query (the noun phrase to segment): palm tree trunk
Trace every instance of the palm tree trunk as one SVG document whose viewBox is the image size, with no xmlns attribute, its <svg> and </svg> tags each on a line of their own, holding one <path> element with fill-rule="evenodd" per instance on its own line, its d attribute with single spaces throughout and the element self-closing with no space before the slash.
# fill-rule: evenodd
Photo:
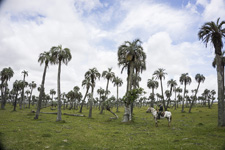
<svg viewBox="0 0 225 150">
<path fill-rule="evenodd" d="M 89 116 L 87 117 L 92 118 L 92 110 L 93 100 L 94 86 L 95 85 L 92 85 L 92 89 L 90 101 L 89 115 Z M 92 84 L 93 84 L 93 83 L 92 82 Z"/>
<path fill-rule="evenodd" d="M 30 103 L 33 90 L 33 88 L 31 88 L 31 91 L 29 99 L 29 110 L 30 108 Z"/>
<path fill-rule="evenodd" d="M 46 63 L 45 66 L 42 79 L 41 88 L 40 92 L 39 97 L 37 108 L 37 109 L 34 119 L 38 119 L 41 107 L 42 100 L 44 92 L 44 90 L 45 78 L 48 65 Z"/>
<path fill-rule="evenodd" d="M 3 80 L 1 83 L 2 88 L 1 86 L 1 109 L 4 109 L 4 102 L 5 98 L 3 90 Z"/>
<path fill-rule="evenodd" d="M 80 109 L 80 111 L 78 112 L 82 113 L 82 110 L 86 97 L 89 90 L 88 88 L 87 88 L 84 98 L 82 101 Z"/>
<path fill-rule="evenodd" d="M 118 95 L 119 91 L 118 90 L 119 89 L 117 84 L 117 109 L 116 112 L 120 112 L 118 110 Z"/>
<path fill-rule="evenodd" d="M 186 83 L 184 83 L 184 92 L 182 100 L 182 111 L 181 111 L 183 114 L 184 110 L 184 103 L 185 95 L 186 87 Z"/>
<path fill-rule="evenodd" d="M 22 98 L 20 104 L 20 109 L 22 109 L 22 103 L 24 100 L 24 95 L 25 81 L 25 73 L 24 75 L 23 82 L 23 86 L 22 90 L 21 97 Z"/>
<path fill-rule="evenodd" d="M 61 96 L 60 85 L 60 81 L 61 67 L 61 61 L 59 61 L 58 72 L 57 87 L 58 101 L 58 106 L 57 117 L 56 121 L 61 121 L 62 120 L 61 115 L 61 103 L 62 105 L 61 100 Z"/>
<path fill-rule="evenodd" d="M 15 97 L 14 107 L 13 111 L 16 111 L 17 102 L 18 90 Z"/>
<path fill-rule="evenodd" d="M 219 126 L 223 126 L 225 125 L 224 121 L 225 123 L 224 119 L 225 121 L 224 115 L 225 117 L 224 112 L 224 92 L 223 88 L 224 90 L 223 75 L 223 68 L 221 64 L 222 64 L 222 60 L 221 55 L 220 57 L 217 53 L 216 55 L 216 59 L 217 69 L 217 75 L 218 91 L 218 126 L 221 127 Z"/>
<path fill-rule="evenodd" d="M 103 114 L 104 106 L 104 102 L 106 98 L 107 100 L 107 97 L 106 97 L 108 93 L 108 89 L 109 81 L 107 78 L 107 83 L 105 93 L 105 97 L 103 99 L 101 109 L 100 114 Z"/>
<path fill-rule="evenodd" d="M 132 84 L 132 80 L 134 69 L 134 62 L 131 62 L 129 68 L 128 67 L 128 72 L 127 87 L 127 92 L 131 90 Z M 125 104 L 125 110 L 122 122 L 127 122 L 132 120 L 131 109 L 131 105 L 128 101 L 128 104 Z"/>
<path fill-rule="evenodd" d="M 167 105 L 165 110 L 167 110 L 168 106 L 169 105 L 172 92 L 172 85 L 170 88 L 170 97 L 168 98 Z"/>
<path fill-rule="evenodd" d="M 5 109 L 6 102 L 7 100 L 6 101 L 7 95 L 7 81 L 6 79 L 5 86 L 4 96 L 3 103 L 3 108 L 1 109 Z"/>
<path fill-rule="evenodd" d="M 194 103 L 197 98 L 196 99 L 197 94 L 200 84 L 200 83 L 199 81 L 197 88 L 197 89 L 194 96 L 189 109 L 189 113 L 191 113 L 191 110 Z"/>
<path fill-rule="evenodd" d="M 152 86 L 152 98 L 150 106 L 153 107 L 154 107 L 154 88 Z"/>
<path fill-rule="evenodd" d="M 225 93 L 224 86 L 225 83 L 224 82 L 225 79 L 224 78 L 225 77 L 224 70 L 224 59 L 223 61 L 224 57 L 222 60 L 223 64 L 222 67 L 223 71 L 222 69 L 223 76 L 223 103 L 222 101 L 223 105 L 222 103 L 223 113 L 224 111 L 223 116 L 223 126 L 225 126 L 225 107 L 224 94 Z"/>
<path fill-rule="evenodd" d="M 53 107 L 53 93 L 52 95 L 52 109 Z"/>
<path fill-rule="evenodd" d="M 176 87 L 175 89 L 175 101 L 174 99 L 175 103 L 175 111 L 177 107 L 177 106 L 176 102 L 177 104 L 176 97 Z"/>
<path fill-rule="evenodd" d="M 160 79 L 161 88 L 162 96 L 163 104 L 164 110 L 167 110 L 165 104 L 164 96 L 163 91 L 162 79 Z"/>
</svg>

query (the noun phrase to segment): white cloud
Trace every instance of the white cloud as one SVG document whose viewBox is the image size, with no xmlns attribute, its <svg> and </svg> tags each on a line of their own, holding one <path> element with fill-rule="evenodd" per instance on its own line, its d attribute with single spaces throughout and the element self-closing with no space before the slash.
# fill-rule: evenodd
<svg viewBox="0 0 225 150">
<path fill-rule="evenodd" d="M 199 0 L 195 3 L 198 5 L 202 5 L 204 8 L 204 12 L 202 14 L 204 21 L 215 21 L 220 17 L 223 21 L 225 17 L 225 1 L 223 0 L 209 0 L 211 1 L 205 0 Z"/>
</svg>

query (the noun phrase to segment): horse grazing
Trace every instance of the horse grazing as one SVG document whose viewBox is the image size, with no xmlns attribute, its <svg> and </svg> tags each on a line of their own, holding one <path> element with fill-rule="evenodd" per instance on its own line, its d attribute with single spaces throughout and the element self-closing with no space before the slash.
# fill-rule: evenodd
<svg viewBox="0 0 225 150">
<path fill-rule="evenodd" d="M 152 113 L 153 117 L 154 115 L 155 123 L 156 127 L 158 127 L 157 118 L 158 118 L 158 114 L 156 110 L 152 107 L 149 107 L 146 112 L 147 113 Z M 170 127 L 170 125 L 172 118 L 172 113 L 168 111 L 166 111 L 163 113 L 163 117 L 161 114 L 160 118 L 167 118 L 168 122 L 168 126 Z"/>
</svg>

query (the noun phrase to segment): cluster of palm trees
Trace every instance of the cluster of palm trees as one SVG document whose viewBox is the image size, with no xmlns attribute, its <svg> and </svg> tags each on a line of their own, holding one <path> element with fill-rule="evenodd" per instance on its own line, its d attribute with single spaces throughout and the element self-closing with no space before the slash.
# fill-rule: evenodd
<svg viewBox="0 0 225 150">
<path fill-rule="evenodd" d="M 61 72 L 61 67 L 62 63 L 66 64 L 67 66 L 68 62 L 72 59 L 72 56 L 70 52 L 70 49 L 66 48 L 63 49 L 61 44 L 58 46 L 54 46 L 49 50 L 51 51 L 45 52 L 40 54 L 38 61 L 42 66 L 43 62 L 45 65 L 42 80 L 40 90 L 39 98 L 38 102 L 37 109 L 34 119 L 38 119 L 39 113 L 40 113 L 41 105 L 44 94 L 44 90 L 45 78 L 47 70 L 47 68 L 49 65 L 49 63 L 54 64 L 58 64 L 58 68 L 57 83 L 57 90 L 58 102 L 57 113 L 57 117 L 56 121 L 60 121 L 62 120 L 61 115 L 61 94 L 60 82 Z"/>
<path fill-rule="evenodd" d="M 201 74 L 196 74 L 195 79 L 198 84 L 196 89 L 191 90 L 194 95 L 190 96 L 187 95 L 188 91 L 185 87 L 189 84 L 191 84 L 192 80 L 190 76 L 186 73 L 181 74 L 179 81 L 180 81 L 181 85 L 185 85 L 184 86 L 183 90 L 180 86 L 178 87 L 177 81 L 173 79 L 171 79 L 167 81 L 167 85 L 169 88 L 169 90 L 166 90 L 164 94 L 162 81 L 164 79 L 166 74 L 165 69 L 160 68 L 153 73 L 153 77 L 150 79 L 148 79 L 147 86 L 150 89 L 152 89 L 152 91 L 149 97 L 150 101 L 151 99 L 150 106 L 153 107 L 154 107 L 155 99 L 155 95 L 156 95 L 159 103 L 159 100 L 162 101 L 165 110 L 167 110 L 169 106 L 170 103 L 171 105 L 171 100 L 172 92 L 176 93 L 173 101 L 175 108 L 175 110 L 178 106 L 178 102 L 182 102 L 182 108 L 181 112 L 184 112 L 184 106 L 185 106 L 184 102 L 186 101 L 186 108 L 190 102 L 189 111 L 190 114 L 192 107 L 197 101 L 198 100 L 203 100 L 201 101 L 210 100 L 215 100 L 214 94 L 215 96 L 215 90 L 210 91 L 211 90 L 206 89 L 205 91 L 209 91 L 208 94 L 205 98 L 204 96 L 197 97 L 197 94 L 199 89 L 200 83 L 203 83 L 205 79 L 205 77 Z M 158 88 L 159 84 L 157 80 L 154 79 L 160 79 L 161 91 L 162 94 L 157 93 L 155 94 L 154 91 L 154 90 Z M 166 97 L 166 99 L 165 101 L 164 95 L 165 93 Z M 183 96 L 181 96 L 182 90 L 183 92 Z M 209 103 L 209 106 L 213 105 L 211 104 L 213 103 Z M 178 92 L 178 96 L 177 94 Z"/>
<path fill-rule="evenodd" d="M 112 67 L 100 74 L 96 68 L 89 69 L 84 76 L 85 78 L 82 82 L 82 86 L 87 89 L 84 98 L 81 93 L 79 87 L 75 86 L 73 90 L 70 91 L 66 94 L 61 92 L 60 84 L 61 68 L 62 63 L 67 64 L 73 58 L 68 47 L 63 49 L 61 45 L 50 48 L 50 51 L 41 53 L 38 60 L 40 65 L 44 64 L 44 68 L 42 80 L 39 90 L 39 95 L 37 103 L 37 110 L 34 119 L 38 119 L 43 99 L 45 95 L 44 90 L 45 78 L 49 64 L 58 64 L 57 91 L 51 90 L 50 93 L 52 97 L 47 99 L 52 99 L 52 105 L 53 105 L 53 95 L 57 94 L 57 121 L 62 120 L 61 113 L 62 99 L 65 105 L 65 97 L 70 101 L 71 105 L 78 103 L 80 103 L 80 112 L 81 112 L 86 99 L 88 96 L 89 108 L 89 117 L 92 117 L 92 109 L 94 100 L 99 100 L 99 107 L 101 115 L 104 109 L 110 110 L 110 100 L 116 99 L 113 97 L 108 97 L 110 92 L 108 88 L 111 80 L 117 88 L 117 112 L 118 110 L 118 89 L 124 82 L 112 72 Z M 195 75 L 195 79 L 198 84 L 197 88 L 193 90 L 193 94 L 191 98 L 187 95 L 186 87 L 193 82 L 187 72 L 181 75 L 179 81 L 183 87 L 183 96 L 181 96 L 182 89 L 177 86 L 177 81 L 172 79 L 167 82 L 169 89 L 164 92 L 162 82 L 165 78 L 166 73 L 164 69 L 160 68 L 154 72 L 152 78 L 148 80 L 147 85 L 148 88 L 152 89 L 149 99 L 151 100 L 150 105 L 154 107 L 155 101 L 155 95 L 162 100 L 162 103 L 166 111 L 172 101 L 171 97 L 173 90 L 175 93 L 175 109 L 177 106 L 177 102 L 182 101 L 182 112 L 184 112 L 184 103 L 186 100 L 186 106 L 190 100 L 189 112 L 190 112 L 195 102 L 200 99 L 205 100 L 207 99 L 209 108 L 211 106 L 210 101 L 215 99 L 215 91 L 205 90 L 203 95 L 197 98 L 197 94 L 199 89 L 200 83 L 204 83 L 205 77 L 200 74 Z M 121 45 L 119 46 L 117 54 L 118 58 L 118 64 L 121 69 L 121 74 L 125 70 L 127 70 L 127 80 L 126 93 L 123 99 L 125 107 L 122 122 L 127 122 L 132 120 L 132 115 L 134 104 L 132 100 L 128 99 L 130 93 L 138 91 L 141 79 L 140 75 L 146 68 L 146 54 L 141 45 L 142 43 L 138 38 L 133 41 L 126 41 Z M 224 58 L 222 52 L 223 42 L 222 40 L 225 36 L 225 29 L 223 26 L 225 21 L 220 22 L 218 18 L 216 23 L 212 22 L 208 22 L 203 25 L 198 32 L 199 40 L 202 40 L 204 44 L 212 43 L 215 49 L 215 55 L 214 64 L 217 68 L 218 94 L 218 126 L 225 126 L 224 93 Z M 22 103 L 26 94 L 30 95 L 29 99 L 29 108 L 33 89 L 37 86 L 34 82 L 29 84 L 25 81 L 25 77 L 29 75 L 27 71 L 23 71 L 23 80 L 16 80 L 13 84 L 13 91 L 15 96 L 14 109 L 16 109 L 17 98 L 18 94 L 21 94 L 20 108 L 22 108 Z M 9 92 L 7 83 L 14 74 L 13 70 L 9 67 L 2 70 L 0 74 L 1 84 L 1 108 L 4 109 L 5 107 L 7 96 L 7 92 Z M 102 76 L 107 81 L 105 90 L 101 88 L 97 90 L 99 98 L 94 99 L 94 89 L 96 84 L 96 80 Z M 158 80 L 160 81 L 161 93 L 154 94 L 154 90 L 159 86 Z M 24 91 L 24 88 L 29 85 L 30 91 Z M 176 93 L 180 93 L 177 96 Z"/>
</svg>

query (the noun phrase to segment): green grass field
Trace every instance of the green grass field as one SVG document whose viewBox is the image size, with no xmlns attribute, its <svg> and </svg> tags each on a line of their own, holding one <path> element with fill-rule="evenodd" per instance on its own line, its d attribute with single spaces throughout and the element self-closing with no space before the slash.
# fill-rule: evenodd
<svg viewBox="0 0 225 150">
<path fill-rule="evenodd" d="M 19 107 L 14 113 L 12 106 L 7 105 L 6 110 L 0 110 L 0 129 L 1 147 L 7 150 L 43 150 L 47 149 L 52 150 L 87 150 L 91 149 L 108 150 L 114 149 L 121 150 L 127 150 L 131 149 L 144 150 L 203 150 L 207 149 L 214 150 L 225 150 L 225 128 L 221 128 L 217 127 L 217 105 L 214 105 L 212 109 L 209 109 L 205 107 L 194 107 L 191 113 L 181 113 L 180 108 L 176 110 L 171 109 L 173 116 L 171 127 L 167 127 L 167 120 L 163 119 L 159 121 L 159 127 L 155 127 L 152 115 L 145 112 L 148 107 L 136 108 L 134 110 L 134 122 L 126 123 L 121 123 L 124 109 L 120 107 L 120 112 L 118 113 L 119 119 L 115 120 L 111 120 L 112 114 L 104 110 L 104 114 L 100 115 L 98 109 L 93 109 L 93 118 L 68 116 L 62 115 L 63 122 L 56 122 L 56 115 L 52 114 L 41 114 L 38 120 L 33 119 L 34 115 L 29 109 L 19 110 Z M 78 114 L 77 110 L 66 110 L 62 112 L 69 113 Z M 42 110 L 42 112 L 53 112 L 49 107 Z M 88 115 L 88 111 L 85 107 L 83 114 Z M 184 110 L 188 111 L 188 107 Z"/>
</svg>

